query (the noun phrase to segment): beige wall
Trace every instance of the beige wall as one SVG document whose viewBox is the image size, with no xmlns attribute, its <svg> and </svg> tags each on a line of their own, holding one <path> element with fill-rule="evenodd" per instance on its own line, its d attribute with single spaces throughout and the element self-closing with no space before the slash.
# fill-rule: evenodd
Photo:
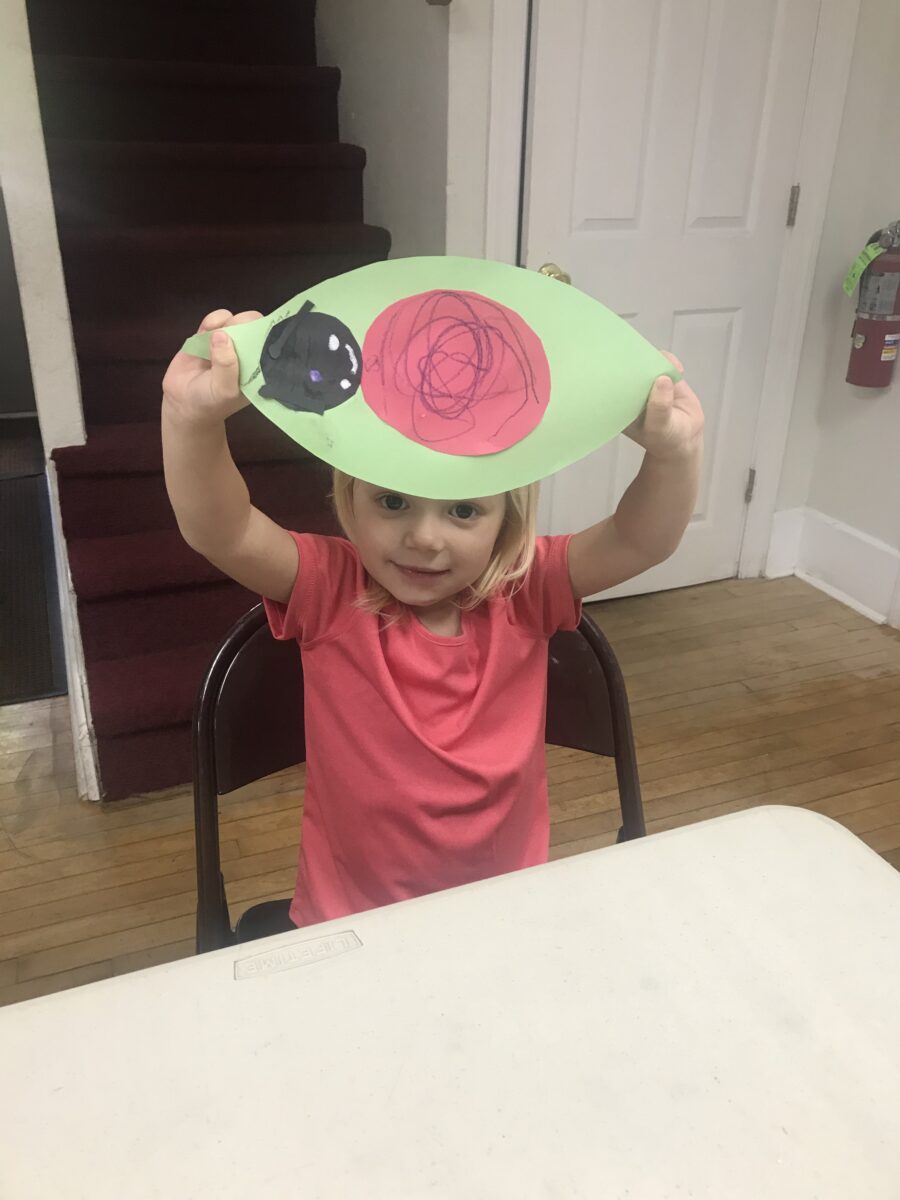
<svg viewBox="0 0 900 1200">
<path fill-rule="evenodd" d="M 857 390 L 844 382 L 854 306 L 840 288 L 844 273 L 873 230 L 900 216 L 900 4 L 897 0 L 863 0 L 850 80 L 811 301 L 778 505 L 779 510 L 808 506 L 900 550 L 900 369 L 888 391 Z"/>
<path fill-rule="evenodd" d="M 0 0 L 0 178 L 5 200 L 28 345 L 38 414 L 46 454 L 56 447 L 83 443 L 84 435 L 77 370 L 39 114 L 24 0 Z"/>
<path fill-rule="evenodd" d="M 447 143 L 448 7 L 427 5 L 424 0 L 323 0 L 317 7 L 317 34 L 319 63 L 341 67 L 340 124 L 342 140 L 363 146 L 369 156 L 365 174 L 365 219 L 390 230 L 393 240 L 392 257 L 445 253 L 446 227 Z"/>
</svg>

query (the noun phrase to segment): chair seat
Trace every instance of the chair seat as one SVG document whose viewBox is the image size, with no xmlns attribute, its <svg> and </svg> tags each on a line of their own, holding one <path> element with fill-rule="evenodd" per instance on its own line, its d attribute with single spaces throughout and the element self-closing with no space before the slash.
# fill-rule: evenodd
<svg viewBox="0 0 900 1200">
<path fill-rule="evenodd" d="M 235 940 L 240 943 L 289 931 L 297 928 L 289 916 L 290 898 L 262 902 L 249 908 L 239 918 L 235 930 Z"/>
</svg>

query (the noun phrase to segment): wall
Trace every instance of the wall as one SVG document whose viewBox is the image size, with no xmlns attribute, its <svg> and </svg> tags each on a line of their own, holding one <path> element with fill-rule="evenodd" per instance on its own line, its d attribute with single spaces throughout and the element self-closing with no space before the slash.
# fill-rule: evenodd
<svg viewBox="0 0 900 1200">
<path fill-rule="evenodd" d="M 0 0 L 0 182 L 4 195 L 29 350 L 34 390 L 45 453 L 58 446 L 84 443 L 84 434 L 77 369 L 38 108 L 24 0 Z"/>
<path fill-rule="evenodd" d="M 855 600 L 853 574 L 870 569 L 880 572 L 879 597 L 891 590 L 891 573 L 900 563 L 900 371 L 888 391 L 856 389 L 844 383 L 854 306 L 840 288 L 844 273 L 873 230 L 900 216 L 900 71 L 900 7 L 895 0 L 863 0 L 846 102 L 810 305 L 778 505 L 782 515 L 776 522 L 776 541 L 791 522 L 793 549 L 780 548 L 782 569 L 796 556 L 801 572 L 824 579 L 833 589 Z M 845 544 L 842 556 L 847 566 L 832 562 L 828 546 L 838 535 Z M 851 562 L 847 541 L 854 537 L 864 562 Z M 871 596 L 861 604 L 883 617 L 873 605 Z"/>
<path fill-rule="evenodd" d="M 3 195 L 0 187 L 0 312 L 3 318 L 0 322 L 0 360 L 4 365 L 4 380 L 0 395 L 0 416 L 6 416 L 35 413 L 36 409 L 19 293 Z"/>
<path fill-rule="evenodd" d="M 318 63 L 341 67 L 340 124 L 342 140 L 362 146 L 368 154 L 365 175 L 365 221 L 389 229 L 393 237 L 392 257 L 445 253 L 446 225 L 448 48 L 449 7 L 427 5 L 425 0 L 325 0 L 317 6 Z"/>
</svg>

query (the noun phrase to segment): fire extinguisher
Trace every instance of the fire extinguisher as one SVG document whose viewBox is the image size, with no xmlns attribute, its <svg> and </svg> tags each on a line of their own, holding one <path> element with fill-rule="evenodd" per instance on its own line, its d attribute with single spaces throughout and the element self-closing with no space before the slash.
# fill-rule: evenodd
<svg viewBox="0 0 900 1200">
<path fill-rule="evenodd" d="M 846 381 L 853 385 L 872 388 L 887 388 L 891 383 L 900 345 L 900 219 L 875 232 L 870 238 L 865 249 L 851 268 L 844 285 L 845 291 L 851 295 L 855 284 L 859 282 L 859 293 Z"/>
</svg>

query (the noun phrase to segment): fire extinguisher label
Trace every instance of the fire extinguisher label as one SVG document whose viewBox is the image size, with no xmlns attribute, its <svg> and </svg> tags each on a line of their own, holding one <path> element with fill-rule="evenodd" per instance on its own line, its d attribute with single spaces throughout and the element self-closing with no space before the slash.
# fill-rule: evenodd
<svg viewBox="0 0 900 1200">
<path fill-rule="evenodd" d="M 870 315 L 890 316 L 894 313 L 900 281 L 900 273 L 875 274 L 870 272 L 864 275 L 860 283 L 860 296 L 858 304 L 858 312 Z"/>
<path fill-rule="evenodd" d="M 884 342 L 880 357 L 882 362 L 896 361 L 898 354 L 898 342 L 900 342 L 900 333 L 891 333 L 885 335 Z"/>
</svg>

